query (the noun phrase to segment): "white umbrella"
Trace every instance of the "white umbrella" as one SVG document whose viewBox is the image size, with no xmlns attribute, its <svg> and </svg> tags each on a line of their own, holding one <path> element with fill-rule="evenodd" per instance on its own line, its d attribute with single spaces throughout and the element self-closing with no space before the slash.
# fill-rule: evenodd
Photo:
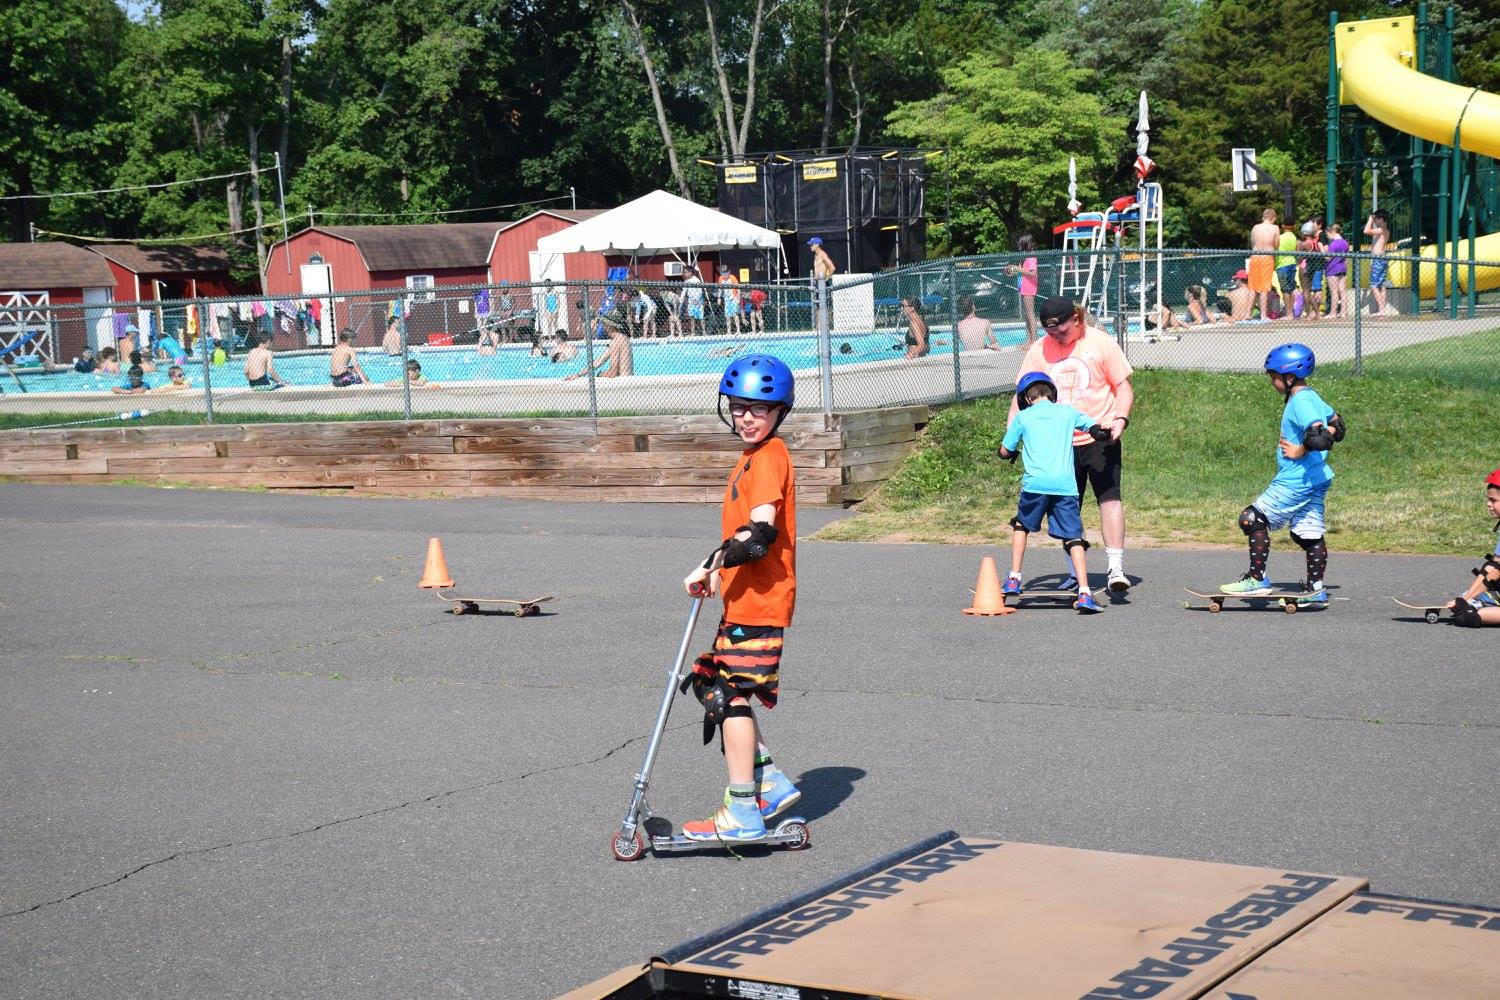
<svg viewBox="0 0 1500 1000">
<path fill-rule="evenodd" d="M 1138 119 L 1136 124 L 1137 138 L 1137 157 L 1134 165 L 1139 181 L 1143 183 L 1145 179 L 1154 168 L 1154 161 L 1147 155 L 1149 144 L 1149 121 L 1147 95 L 1144 90 L 1140 92 L 1138 108 Z"/>
<path fill-rule="evenodd" d="M 1067 207 L 1070 216 L 1076 216 L 1082 207 L 1076 196 L 1077 192 L 1076 169 L 1076 158 L 1070 156 L 1069 169 L 1069 182 L 1068 186 L 1069 200 Z"/>
</svg>

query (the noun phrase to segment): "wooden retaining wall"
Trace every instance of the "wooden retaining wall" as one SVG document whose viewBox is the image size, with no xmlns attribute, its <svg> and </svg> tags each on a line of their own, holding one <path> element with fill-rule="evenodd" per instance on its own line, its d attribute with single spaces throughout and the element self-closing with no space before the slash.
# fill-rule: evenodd
<svg viewBox="0 0 1500 1000">
<path fill-rule="evenodd" d="M 344 489 L 365 493 L 425 493 L 606 501 L 717 502 L 740 448 L 714 415 L 605 418 L 503 419 L 133 427 L 0 432 L 0 476 L 33 482 L 107 483 L 118 480 L 287 489 Z M 898 468 L 930 416 L 926 405 L 830 415 L 793 415 L 781 428 L 797 469 L 800 502 L 834 504 L 863 499 Z"/>
</svg>

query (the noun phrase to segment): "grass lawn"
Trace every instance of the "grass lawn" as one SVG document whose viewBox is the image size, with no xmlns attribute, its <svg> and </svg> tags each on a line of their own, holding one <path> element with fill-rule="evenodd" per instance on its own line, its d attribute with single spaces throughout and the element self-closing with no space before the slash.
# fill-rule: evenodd
<svg viewBox="0 0 1500 1000">
<path fill-rule="evenodd" d="M 1386 352 L 1367 358 L 1363 377 L 1348 377 L 1349 365 L 1329 365 L 1311 383 L 1346 419 L 1350 435 L 1334 448 L 1329 460 L 1337 475 L 1328 496 L 1329 545 L 1336 551 L 1472 554 L 1493 546 L 1492 526 L 1483 507 L 1483 477 L 1500 462 L 1491 427 L 1500 387 L 1500 329 Z M 1245 544 L 1235 518 L 1272 478 L 1281 400 L 1264 376 L 1140 369 L 1134 378 L 1136 403 L 1125 439 L 1125 499 L 1128 545 Z M 1010 402 L 1006 395 L 937 410 L 916 453 L 860 509 L 860 515 L 823 528 L 818 539 L 1008 543 L 1021 469 L 995 457 Z M 1084 504 L 1085 524 L 1097 540 L 1097 508 Z"/>
</svg>

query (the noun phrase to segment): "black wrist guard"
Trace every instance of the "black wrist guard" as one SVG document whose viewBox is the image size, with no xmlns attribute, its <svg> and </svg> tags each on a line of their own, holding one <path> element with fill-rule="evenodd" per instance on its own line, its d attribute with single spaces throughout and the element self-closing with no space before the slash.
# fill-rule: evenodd
<svg viewBox="0 0 1500 1000">
<path fill-rule="evenodd" d="M 723 549 L 724 554 L 721 565 L 727 568 L 745 564 L 764 558 L 779 534 L 773 525 L 758 521 L 753 521 L 738 529 L 734 535 L 725 542 Z M 742 540 L 737 536 L 742 532 L 749 532 L 750 538 Z"/>
<path fill-rule="evenodd" d="M 1337 440 L 1334 433 L 1328 426 L 1318 425 L 1308 429 L 1303 438 L 1303 445 L 1309 451 L 1327 451 L 1331 449 L 1333 443 Z"/>
<path fill-rule="evenodd" d="M 1095 442 L 1104 443 L 1108 442 L 1111 438 L 1111 432 L 1098 424 L 1096 424 L 1088 428 L 1087 432 Z"/>
</svg>

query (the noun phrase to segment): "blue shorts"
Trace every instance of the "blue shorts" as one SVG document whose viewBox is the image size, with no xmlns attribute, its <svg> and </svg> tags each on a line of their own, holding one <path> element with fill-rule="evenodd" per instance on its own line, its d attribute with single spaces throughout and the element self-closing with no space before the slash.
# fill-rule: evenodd
<svg viewBox="0 0 1500 1000">
<path fill-rule="evenodd" d="M 1296 277 L 1297 268 L 1295 263 L 1276 268 L 1276 272 L 1282 293 L 1288 295 L 1297 288 Z"/>
<path fill-rule="evenodd" d="M 1376 257 L 1371 260 L 1370 275 L 1370 288 L 1381 288 L 1385 286 L 1387 277 L 1388 261 L 1383 257 Z"/>
<path fill-rule="evenodd" d="M 688 315 L 690 319 L 700 320 L 704 318 L 704 310 L 701 302 L 689 304 L 688 311 Z"/>
<path fill-rule="evenodd" d="M 1317 292 L 1323 290 L 1324 282 L 1324 270 L 1316 270 L 1311 273 L 1310 286 L 1312 291 Z"/>
<path fill-rule="evenodd" d="M 1021 491 L 1018 500 L 1018 508 L 1016 518 L 1029 533 L 1040 530 L 1043 515 L 1047 516 L 1049 536 L 1061 540 L 1083 538 L 1079 497 Z"/>
<path fill-rule="evenodd" d="M 1278 530 L 1285 527 L 1303 539 L 1315 539 L 1323 537 L 1326 532 L 1324 506 L 1328 485 L 1324 485 L 1303 491 L 1294 491 L 1273 483 L 1252 504 L 1264 515 L 1271 530 Z"/>
</svg>

